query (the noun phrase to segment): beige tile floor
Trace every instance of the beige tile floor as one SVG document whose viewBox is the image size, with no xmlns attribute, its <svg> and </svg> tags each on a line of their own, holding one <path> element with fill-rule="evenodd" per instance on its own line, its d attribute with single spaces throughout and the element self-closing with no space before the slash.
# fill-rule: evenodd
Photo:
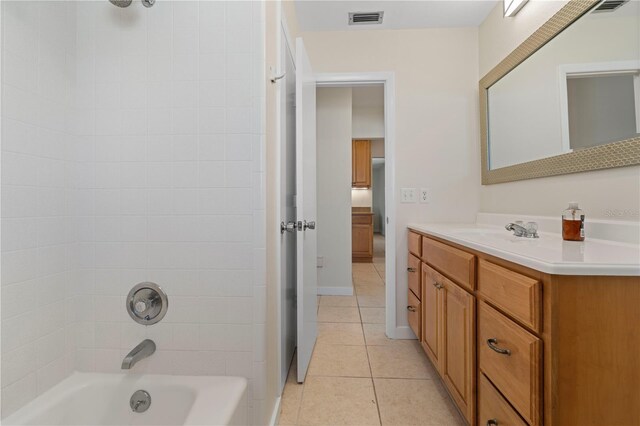
<svg viewBox="0 0 640 426">
<path fill-rule="evenodd" d="M 318 312 L 318 337 L 305 383 L 297 384 L 295 376 L 295 359 L 283 392 L 279 425 L 464 425 L 463 421 L 454 407 L 436 373 L 416 341 L 388 339 L 385 334 L 384 277 L 384 238 L 377 235 L 374 241 L 374 262 L 369 264 L 353 264 L 353 280 L 356 296 L 320 296 Z"/>
</svg>

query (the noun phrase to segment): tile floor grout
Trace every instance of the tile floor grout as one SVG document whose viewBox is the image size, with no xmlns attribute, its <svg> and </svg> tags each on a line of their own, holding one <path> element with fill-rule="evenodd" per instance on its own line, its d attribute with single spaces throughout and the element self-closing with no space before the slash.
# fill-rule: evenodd
<svg viewBox="0 0 640 426">
<path fill-rule="evenodd" d="M 365 344 L 365 348 L 367 356 L 367 360 L 369 365 L 369 370 L 371 377 L 372 386 L 375 400 L 378 417 L 379 424 L 382 425 L 382 416 L 380 410 L 380 404 L 377 393 L 376 388 L 376 384 L 374 378 L 373 369 L 371 365 L 371 360 L 368 347 L 366 335 L 364 331 L 364 323 L 363 321 L 361 307 L 357 297 L 357 289 L 354 288 L 356 295 L 356 300 L 361 321 L 361 327 Z M 384 285 L 386 285 L 385 278 L 381 275 L 380 271 L 374 261 L 373 266 Z M 385 298 L 385 304 L 384 308 L 386 309 L 386 295 Z M 355 280 L 355 273 L 354 275 L 354 282 Z"/>
<path fill-rule="evenodd" d="M 318 306 L 318 341 L 315 346 L 305 383 L 299 384 L 293 375 L 293 381 L 288 377 L 282 399 L 280 425 L 381 424 L 460 424 L 451 413 L 446 392 L 432 374 L 432 367 L 424 354 L 410 341 L 391 341 L 385 336 L 383 323 L 378 322 L 375 311 L 366 310 L 384 309 L 384 273 L 378 265 L 385 265 L 378 255 L 370 264 L 353 264 L 352 280 L 354 288 L 354 296 L 320 296 Z M 407 392 L 407 388 L 416 388 L 425 394 L 417 409 L 401 410 L 395 406 L 415 399 L 414 395 L 403 397 L 399 395 Z M 402 417 L 413 411 L 420 412 L 418 420 Z M 288 374 L 295 374 L 295 357 Z M 374 322 L 364 323 L 363 308 L 368 314 L 367 319 Z M 348 347 L 347 355 L 339 349 Z M 375 411 L 369 406 L 370 402 L 375 403 Z M 437 415 L 445 416 L 435 422 Z M 354 308 L 359 322 L 355 321 Z M 367 362 L 367 374 L 363 369 Z M 346 386 L 342 390 L 335 386 Z M 406 368 L 405 363 L 413 364 Z"/>
</svg>

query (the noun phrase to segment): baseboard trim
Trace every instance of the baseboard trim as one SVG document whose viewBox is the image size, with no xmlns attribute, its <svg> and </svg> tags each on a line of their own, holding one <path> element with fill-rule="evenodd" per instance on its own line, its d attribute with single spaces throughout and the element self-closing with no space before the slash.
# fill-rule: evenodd
<svg viewBox="0 0 640 426">
<path fill-rule="evenodd" d="M 278 424 L 280 412 L 281 400 L 281 396 L 278 396 L 275 402 L 271 417 L 269 424 L 271 426 L 275 426 Z"/>
<path fill-rule="evenodd" d="M 323 296 L 351 296 L 354 294 L 353 287 L 322 287 L 318 286 L 317 289 L 317 294 Z"/>
<path fill-rule="evenodd" d="M 405 340 L 408 339 L 412 340 L 416 340 L 416 337 L 414 333 L 409 326 L 400 326 L 395 328 L 395 334 L 394 338 L 397 339 L 401 339 Z"/>
</svg>

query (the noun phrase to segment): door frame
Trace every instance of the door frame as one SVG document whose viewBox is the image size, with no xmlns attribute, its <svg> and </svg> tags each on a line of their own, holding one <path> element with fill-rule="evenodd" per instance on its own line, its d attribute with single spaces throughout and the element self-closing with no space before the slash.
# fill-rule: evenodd
<svg viewBox="0 0 640 426">
<path fill-rule="evenodd" d="M 396 229 L 395 184 L 395 128 L 396 124 L 395 93 L 395 72 L 365 72 L 361 73 L 316 73 L 317 87 L 349 87 L 372 84 L 382 84 L 384 88 L 385 158 L 385 212 L 386 216 L 385 247 L 385 290 L 386 336 L 392 339 L 413 339 L 414 337 L 408 326 L 404 327 L 397 327 L 396 310 Z"/>
</svg>

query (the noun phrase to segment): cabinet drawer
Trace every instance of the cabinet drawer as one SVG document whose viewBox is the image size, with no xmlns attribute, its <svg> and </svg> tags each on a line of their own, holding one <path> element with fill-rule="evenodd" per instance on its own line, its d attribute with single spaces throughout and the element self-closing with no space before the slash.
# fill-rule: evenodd
<svg viewBox="0 0 640 426">
<path fill-rule="evenodd" d="M 407 269 L 408 273 L 408 286 L 411 291 L 416 295 L 418 299 L 421 299 L 420 271 L 421 260 L 410 253 L 408 255 L 408 265 Z"/>
<path fill-rule="evenodd" d="M 352 224 L 372 224 L 372 218 L 373 216 L 369 214 L 361 214 L 359 215 L 352 215 Z"/>
<path fill-rule="evenodd" d="M 475 256 L 471 254 L 434 240 L 426 237 L 422 238 L 422 260 L 433 266 L 441 272 L 453 279 L 459 284 L 472 291 L 475 287 Z"/>
<path fill-rule="evenodd" d="M 414 232 L 409 231 L 408 236 L 408 250 L 412 253 L 419 258 L 421 257 L 421 235 Z"/>
<path fill-rule="evenodd" d="M 539 332 L 541 328 L 541 283 L 537 280 L 525 276 L 489 262 L 480 259 L 478 271 L 478 292 L 494 305 L 533 330 Z"/>
<path fill-rule="evenodd" d="M 408 293 L 408 307 L 407 305 L 408 322 L 411 328 L 419 340 L 421 340 L 421 303 L 411 290 Z"/>
<path fill-rule="evenodd" d="M 520 414 L 526 420 L 532 425 L 538 425 L 541 420 L 540 416 L 541 368 L 541 355 L 542 341 L 485 303 L 479 303 L 478 347 L 479 367 L 495 385 Z"/>
<path fill-rule="evenodd" d="M 527 426 L 527 423 L 523 421 L 517 413 L 502 396 L 482 373 L 479 374 L 478 399 L 478 426 L 490 425 L 509 426 Z"/>
</svg>

